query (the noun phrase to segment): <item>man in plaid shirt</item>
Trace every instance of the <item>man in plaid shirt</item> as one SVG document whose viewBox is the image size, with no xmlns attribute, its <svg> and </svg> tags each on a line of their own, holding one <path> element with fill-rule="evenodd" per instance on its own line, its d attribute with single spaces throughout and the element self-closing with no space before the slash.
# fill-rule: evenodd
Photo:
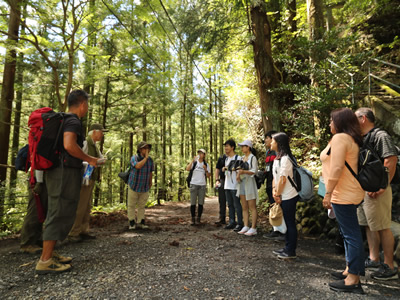
<svg viewBox="0 0 400 300">
<path fill-rule="evenodd" d="M 154 164 L 152 158 L 148 155 L 151 149 L 151 145 L 143 141 L 138 144 L 137 154 L 131 158 L 131 170 L 128 181 L 129 188 L 128 191 L 128 209 L 129 229 L 148 228 L 145 224 L 144 216 L 145 206 L 149 197 L 149 191 L 152 185 L 152 173 L 154 170 Z M 136 207 L 137 209 L 137 217 L 136 214 Z"/>
</svg>

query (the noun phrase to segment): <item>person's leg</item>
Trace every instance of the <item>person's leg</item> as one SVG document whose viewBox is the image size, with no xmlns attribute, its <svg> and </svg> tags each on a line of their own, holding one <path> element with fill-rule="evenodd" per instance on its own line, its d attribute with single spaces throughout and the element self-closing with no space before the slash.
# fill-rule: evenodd
<svg viewBox="0 0 400 300">
<path fill-rule="evenodd" d="M 136 203 L 137 199 L 136 198 L 135 192 L 129 187 L 128 188 L 128 201 L 127 211 L 129 223 L 130 228 L 133 228 L 135 225 L 136 221 L 135 217 Z"/>
<path fill-rule="evenodd" d="M 218 190 L 219 209 L 219 221 L 222 223 L 220 224 L 225 224 L 226 220 L 226 195 L 224 187 L 224 180 L 221 180 L 221 185 Z"/>
<path fill-rule="evenodd" d="M 41 239 L 43 223 L 39 222 L 35 197 L 28 183 L 29 203 L 28 201 L 27 213 L 24 218 L 23 224 L 21 229 L 21 233 L 20 242 L 21 251 L 28 250 L 28 246 L 31 246 L 34 252 L 40 251 L 40 247 L 38 247 L 38 243 Z"/>
<path fill-rule="evenodd" d="M 285 240 L 286 242 L 285 247 L 285 251 L 291 256 L 296 256 L 297 240 L 297 230 L 295 217 L 296 211 L 296 205 L 298 200 L 298 196 L 289 200 L 282 201 L 281 206 L 283 212 L 283 216 L 287 227 L 287 230 Z"/>
<path fill-rule="evenodd" d="M 244 226 L 247 227 L 249 227 L 249 208 L 245 195 L 240 195 L 241 207 L 242 207 L 243 217 Z"/>
<path fill-rule="evenodd" d="M 369 255 L 370 259 L 376 262 L 379 262 L 380 260 L 379 256 L 380 244 L 380 237 L 378 232 L 376 231 L 371 231 L 369 227 L 367 225 L 366 230 L 366 234 L 368 243 L 369 251 Z"/>
<path fill-rule="evenodd" d="M 270 204 L 276 203 L 275 202 L 275 201 L 272 194 L 272 186 L 268 186 L 266 187 L 266 191 L 268 198 Z"/>
<path fill-rule="evenodd" d="M 82 185 L 80 192 L 80 195 L 78 205 L 76 212 L 76 214 L 75 221 L 71 230 L 68 235 L 72 237 L 77 237 L 82 233 L 83 225 L 83 221 L 84 221 L 88 206 L 90 207 L 90 200 L 91 198 L 89 192 L 93 191 L 91 189 L 90 184 L 88 185 Z"/>
<path fill-rule="evenodd" d="M 200 223 L 201 218 L 203 211 L 205 201 L 206 187 L 207 186 L 200 186 L 198 196 L 198 217 L 197 222 Z"/>
<path fill-rule="evenodd" d="M 348 275 L 345 281 L 345 285 L 353 285 L 359 283 L 359 276 L 365 273 L 363 246 L 362 236 L 360 228 L 358 225 L 357 213 L 356 211 L 357 209 L 355 205 L 344 205 L 332 204 L 334 211 L 342 233 L 345 244 L 346 256 L 347 263 L 348 267 Z"/>
<path fill-rule="evenodd" d="M 90 215 L 92 206 L 93 196 L 93 190 L 95 185 L 95 181 L 91 179 L 89 184 L 91 187 L 91 189 L 89 193 L 89 200 L 87 203 L 86 211 L 85 212 L 82 223 L 82 228 L 81 233 L 84 234 L 89 234 L 90 224 Z"/>
<path fill-rule="evenodd" d="M 57 241 L 53 240 L 47 240 L 43 241 L 43 247 L 42 254 L 40 258 L 43 262 L 44 262 L 51 258 L 53 254 L 54 248 Z"/>
<path fill-rule="evenodd" d="M 226 200 L 228 204 L 229 217 L 229 221 L 228 225 L 233 225 L 236 223 L 235 220 L 235 212 L 234 199 L 236 192 L 236 190 L 225 190 L 226 198 Z"/>
<path fill-rule="evenodd" d="M 145 209 L 149 196 L 149 192 L 141 192 L 143 193 L 138 193 L 138 198 L 137 218 L 137 223 L 140 224 L 141 224 L 143 220 L 143 224 L 144 223 L 145 215 Z"/>
<path fill-rule="evenodd" d="M 382 245 L 382 247 L 384 254 L 384 263 L 386 264 L 392 269 L 394 268 L 393 259 L 394 246 L 395 242 L 393 234 L 390 228 L 379 231 L 380 240 Z"/>
<path fill-rule="evenodd" d="M 250 211 L 251 209 L 252 223 L 252 228 L 255 229 L 256 229 L 257 223 L 258 214 L 257 213 L 256 201 L 255 199 L 253 200 L 249 200 L 247 201 Z"/>
<path fill-rule="evenodd" d="M 192 221 L 191 225 L 195 225 L 195 219 L 196 205 L 198 196 L 198 192 L 199 192 L 198 186 L 194 185 L 191 185 L 190 188 L 190 194 L 191 204 L 190 208 Z"/>
</svg>

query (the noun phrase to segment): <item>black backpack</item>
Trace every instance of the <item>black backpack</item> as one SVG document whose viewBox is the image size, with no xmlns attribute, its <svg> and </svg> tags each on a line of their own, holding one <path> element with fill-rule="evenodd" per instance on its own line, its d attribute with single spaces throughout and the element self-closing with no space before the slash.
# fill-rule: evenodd
<svg viewBox="0 0 400 300">
<path fill-rule="evenodd" d="M 364 142 L 359 152 L 358 165 L 358 173 L 357 175 L 345 160 L 345 165 L 351 173 L 358 181 L 363 189 L 368 192 L 376 192 L 382 189 L 386 189 L 388 184 L 388 170 L 383 164 L 379 156 L 374 149 L 370 142 L 370 135 Z M 331 149 L 329 149 L 327 155 L 330 155 Z"/>
<path fill-rule="evenodd" d="M 188 175 L 186 179 L 187 185 L 190 189 L 190 184 L 193 174 L 193 172 L 197 164 L 197 161 L 195 161 L 192 166 L 191 170 L 190 170 Z M 206 162 L 205 160 L 204 162 L 205 166 L 208 167 L 207 163 Z M 206 178 L 207 180 L 207 177 Z"/>
</svg>

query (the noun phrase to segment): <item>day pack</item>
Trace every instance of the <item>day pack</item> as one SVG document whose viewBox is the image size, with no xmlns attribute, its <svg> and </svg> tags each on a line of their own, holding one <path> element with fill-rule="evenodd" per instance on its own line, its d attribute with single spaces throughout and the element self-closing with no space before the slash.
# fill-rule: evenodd
<svg viewBox="0 0 400 300">
<path fill-rule="evenodd" d="M 195 161 L 192 166 L 191 170 L 190 170 L 188 175 L 186 179 L 187 185 L 190 189 L 190 184 L 193 174 L 193 172 L 197 164 L 197 161 Z M 207 163 L 204 161 L 205 166 L 207 167 Z"/>
<path fill-rule="evenodd" d="M 368 192 L 376 192 L 382 189 L 386 189 L 388 182 L 388 170 L 383 164 L 379 156 L 376 152 L 371 142 L 372 138 L 372 132 L 370 136 L 364 142 L 359 152 L 358 167 L 358 175 L 354 172 L 347 162 L 344 162 L 346 166 L 352 174 L 358 181 L 363 189 Z M 376 135 L 377 130 L 375 130 Z"/>
<path fill-rule="evenodd" d="M 396 166 L 396 170 L 391 182 L 391 184 L 400 184 L 400 148 L 397 146 L 396 145 L 398 160 Z"/>
<path fill-rule="evenodd" d="M 312 172 L 299 165 L 289 157 L 289 159 L 291 162 L 293 166 L 293 177 L 292 179 L 289 175 L 288 178 L 292 186 L 295 188 L 299 195 L 300 199 L 300 201 L 307 201 L 313 199 L 314 195 L 314 186 L 312 176 Z"/>
<path fill-rule="evenodd" d="M 29 144 L 27 144 L 18 151 L 15 161 L 15 167 L 16 171 L 23 171 L 27 172 L 28 168 L 29 170 L 30 164 L 28 163 L 29 151 Z"/>
<path fill-rule="evenodd" d="M 62 139 L 61 135 L 65 114 L 66 113 L 57 113 L 47 106 L 36 110 L 32 112 L 28 120 L 29 132 L 28 142 L 29 144 L 29 152 L 28 161 L 31 165 L 31 184 L 34 184 L 33 170 L 46 170 L 59 166 L 62 146 Z"/>
</svg>

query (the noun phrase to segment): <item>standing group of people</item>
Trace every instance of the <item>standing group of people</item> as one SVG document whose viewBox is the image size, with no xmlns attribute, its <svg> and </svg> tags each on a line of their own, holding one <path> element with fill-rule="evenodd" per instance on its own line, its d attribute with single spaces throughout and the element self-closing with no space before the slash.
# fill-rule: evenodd
<svg viewBox="0 0 400 300">
<path fill-rule="evenodd" d="M 340 108 L 331 113 L 330 129 L 333 136 L 326 148 L 321 152 L 322 174 L 326 187 L 323 206 L 334 211 L 344 243 L 346 256 L 346 266 L 344 271 L 331 273 L 338 280 L 330 283 L 330 288 L 337 291 L 363 293 L 359 277 L 365 275 L 365 269 L 376 269 L 371 278 L 379 280 L 398 279 L 398 273 L 393 261 L 394 239 L 391 230 L 391 217 L 392 195 L 390 184 L 376 192 L 365 192 L 350 169 L 357 171 L 360 148 L 368 142 L 381 159 L 386 168 L 389 184 L 395 175 L 398 151 L 391 138 L 386 132 L 375 127 L 375 116 L 370 108 L 360 108 L 354 113 L 350 108 Z M 35 268 L 38 274 L 57 273 L 70 270 L 72 258 L 59 255 L 54 250 L 57 241 L 75 241 L 96 238 L 89 233 L 89 219 L 93 189 L 99 175 L 97 167 L 88 182 L 82 185 L 82 164 L 84 160 L 90 166 L 98 167 L 105 161 L 96 143 L 103 139 L 105 130 L 101 124 L 93 124 L 86 139 L 82 134 L 81 118 L 88 112 L 88 96 L 83 90 L 74 90 L 68 97 L 69 111 L 62 128 L 62 148 L 59 166 L 44 172 L 35 171 L 36 186 L 30 190 L 30 201 L 21 234 L 21 252 L 43 252 Z M 236 143 L 232 138 L 224 143 L 225 154 L 219 158 L 216 167 L 216 187 L 218 191 L 220 207 L 218 224 L 241 235 L 257 236 L 257 211 L 258 191 L 255 177 L 258 171 L 258 162 L 252 142 L 248 139 L 237 145 L 241 148 L 242 156 L 236 155 Z M 285 246 L 272 252 L 282 259 L 296 259 L 297 237 L 296 216 L 296 205 L 299 200 L 298 191 L 292 183 L 293 171 L 296 160 L 291 151 L 287 133 L 271 131 L 265 135 L 266 156 L 265 163 L 266 191 L 270 204 L 276 203 L 281 206 L 287 231 L 284 235 L 274 231 L 266 235 L 267 238 L 285 238 Z M 139 143 L 136 154 L 131 158 L 128 182 L 128 208 L 129 229 L 146 228 L 144 212 L 152 182 L 154 163 L 150 156 L 151 144 L 144 141 Z M 205 159 L 206 151 L 199 148 L 198 155 L 186 166 L 189 176 L 191 225 L 200 224 L 205 202 L 207 180 L 211 175 L 211 170 Z M 360 225 L 365 227 L 370 255 L 365 259 Z M 45 227 L 39 222 L 37 204 L 45 213 Z M 379 254 L 380 245 L 383 249 L 384 259 L 381 263 Z M 226 204 L 229 212 L 227 224 L 226 219 Z"/>
</svg>

